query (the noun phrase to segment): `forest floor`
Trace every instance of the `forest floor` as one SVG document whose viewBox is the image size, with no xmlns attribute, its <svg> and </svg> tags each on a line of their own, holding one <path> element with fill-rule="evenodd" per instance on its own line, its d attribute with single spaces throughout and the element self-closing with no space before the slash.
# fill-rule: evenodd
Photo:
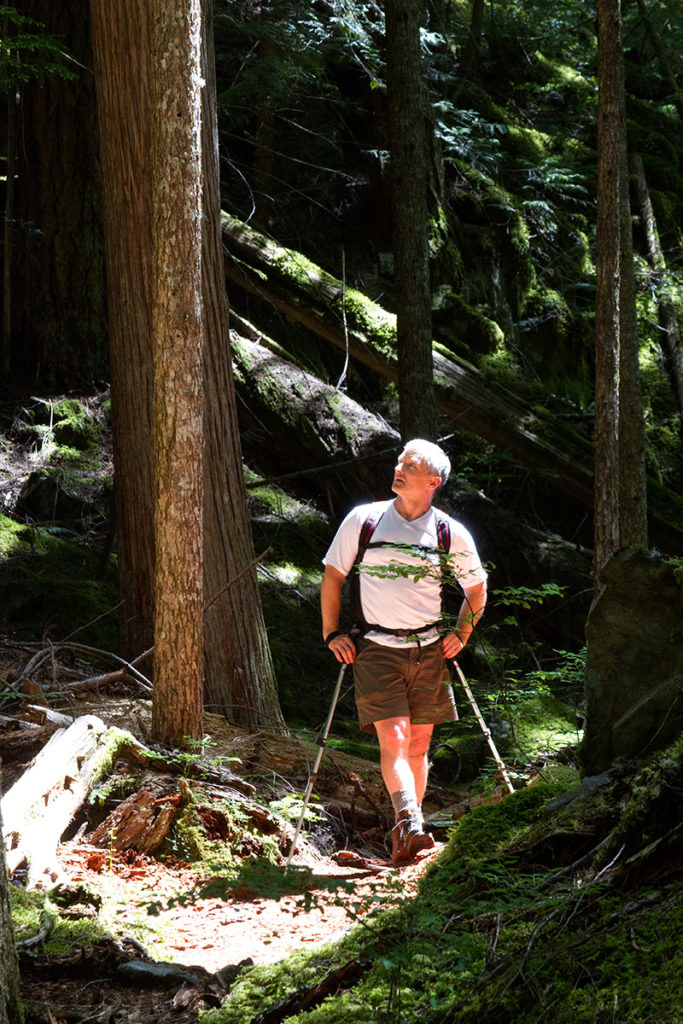
<svg viewBox="0 0 683 1024">
<path fill-rule="evenodd" d="M 203 1010 L 220 1004 L 242 965 L 273 963 L 298 950 L 307 950 L 341 936 L 378 906 L 412 895 L 427 864 L 437 856 L 442 843 L 420 861 L 395 870 L 380 845 L 357 834 L 354 850 L 352 836 L 330 848 L 329 817 L 325 826 L 308 826 L 309 831 L 299 839 L 291 862 L 292 883 L 263 889 L 241 882 L 219 895 L 196 895 L 212 876 L 203 865 L 168 854 L 156 856 L 129 849 L 120 851 L 90 842 L 92 825 L 83 823 L 74 836 L 57 848 L 56 880 L 60 894 L 57 931 L 66 937 L 69 923 L 90 920 L 105 928 L 107 935 L 68 940 L 63 952 L 44 942 L 20 951 L 20 974 L 27 1024 L 68 1024 L 79 1021 L 157 1024 L 192 1024 Z M 105 723 L 141 734 L 141 715 L 148 715 L 147 702 L 104 696 L 70 703 L 70 715 L 99 715 Z M 34 758 L 13 757 L 11 739 L 18 735 L 4 722 L 0 728 L 5 793 L 19 779 Z M 238 731 L 226 723 L 223 732 L 212 715 L 213 757 L 236 751 Z M 283 876 L 294 827 L 285 822 L 285 834 L 280 839 L 281 856 L 272 871 Z M 331 776 L 321 769 L 319 792 L 324 805 Z M 279 743 L 296 745 L 297 741 L 270 737 L 264 751 Z M 247 851 L 236 867 L 254 864 Z M 368 786 L 378 768 L 368 763 Z M 160 790 L 164 787 L 164 771 L 157 776 Z M 315 827 L 328 832 L 317 840 Z M 148 773 L 144 785 L 155 787 Z M 153 903 L 160 905 L 154 914 L 148 912 Z M 21 883 L 21 872 L 15 872 L 15 884 Z M 201 783 L 193 783 L 202 800 Z"/>
<path fill-rule="evenodd" d="M 247 893 L 226 898 L 201 899 L 188 906 L 176 905 L 160 912 L 154 923 L 164 935 L 162 963 L 174 965 L 165 972 L 128 983 L 121 965 L 145 960 L 136 941 L 117 939 L 59 957 L 34 952 L 21 957 L 21 982 L 27 1024 L 65 1024 L 78 1021 L 109 1022 L 139 1022 L 143 1024 L 190 1024 L 198 1019 L 200 1011 L 219 1004 L 237 965 L 272 963 L 300 949 L 308 949 L 341 935 L 352 925 L 351 905 L 366 902 L 369 907 L 392 882 L 395 872 L 382 878 L 371 871 L 342 869 L 332 858 L 320 857 L 309 863 L 317 878 L 355 878 L 353 890 L 336 895 L 311 887 L 314 905 L 306 910 L 299 895 L 271 899 Z M 144 906 L 164 894 L 170 896 L 189 890 L 202 879 L 192 869 L 139 855 L 132 859 L 83 846 L 65 847 L 60 855 L 64 884 L 85 884 L 94 891 L 104 893 L 109 904 L 119 904 L 119 929 L 145 914 Z M 431 857 L 400 869 L 403 896 L 415 891 L 418 879 Z M 228 981 L 225 988 L 217 981 L 218 973 Z M 175 968 L 189 968 L 187 978 Z"/>
</svg>

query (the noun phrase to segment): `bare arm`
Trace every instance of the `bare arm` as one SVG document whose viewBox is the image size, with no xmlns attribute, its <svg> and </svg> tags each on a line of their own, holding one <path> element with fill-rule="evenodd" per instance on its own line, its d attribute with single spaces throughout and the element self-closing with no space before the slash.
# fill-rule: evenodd
<svg viewBox="0 0 683 1024">
<path fill-rule="evenodd" d="M 327 564 L 321 585 L 320 596 L 322 619 L 322 631 L 324 639 L 332 633 L 338 631 L 342 599 L 342 591 L 346 576 L 334 567 Z M 355 645 L 347 633 L 341 632 L 328 645 L 338 661 L 350 663 L 354 660 L 356 652 Z"/>
<path fill-rule="evenodd" d="M 445 635 L 443 639 L 443 648 L 444 656 L 449 659 L 456 657 L 465 646 L 474 628 L 485 608 L 487 596 L 487 588 L 486 581 L 466 589 L 459 612 L 455 630 Z"/>
</svg>

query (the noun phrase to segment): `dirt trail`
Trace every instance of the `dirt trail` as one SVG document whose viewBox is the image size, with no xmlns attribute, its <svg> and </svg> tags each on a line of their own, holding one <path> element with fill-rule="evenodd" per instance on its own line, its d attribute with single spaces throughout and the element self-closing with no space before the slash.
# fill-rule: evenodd
<svg viewBox="0 0 683 1024">
<path fill-rule="evenodd" d="M 234 973 L 230 968 L 248 960 L 258 965 L 275 962 L 298 950 L 309 949 L 341 936 L 355 924 L 349 906 L 362 902 L 361 919 L 370 912 L 377 897 L 395 893 L 397 897 L 412 895 L 427 864 L 437 855 L 439 847 L 418 863 L 395 870 L 339 865 L 333 858 L 296 856 L 292 865 L 307 866 L 313 870 L 312 907 L 304 910 L 302 894 L 266 898 L 247 891 L 234 893 L 227 898 L 208 898 L 162 908 L 157 915 L 149 916 L 146 907 L 154 900 L 166 905 L 170 899 L 192 892 L 200 878 L 189 866 L 164 863 L 149 857 L 116 854 L 86 845 L 63 846 L 59 852 L 62 884 L 76 890 L 80 885 L 102 897 L 101 919 L 106 918 L 108 905 L 117 908 L 110 930 L 121 938 L 109 948 L 84 950 L 60 963 L 41 954 L 39 949 L 21 957 L 22 992 L 26 1003 L 26 1024 L 63 1024 L 85 1020 L 110 1024 L 196 1024 L 201 1011 L 218 1004 L 227 992 L 214 979 L 219 971 L 228 988 Z M 135 960 L 145 948 L 153 949 L 154 957 L 191 970 L 207 983 L 203 987 L 177 979 L 153 985 L 131 984 L 117 969 L 119 964 Z M 328 892 L 325 885 L 333 879 L 354 883 L 351 891 Z"/>
</svg>

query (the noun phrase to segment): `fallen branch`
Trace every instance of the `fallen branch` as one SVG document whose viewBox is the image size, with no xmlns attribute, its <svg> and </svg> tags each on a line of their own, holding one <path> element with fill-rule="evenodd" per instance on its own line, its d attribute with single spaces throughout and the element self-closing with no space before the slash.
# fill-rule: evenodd
<svg viewBox="0 0 683 1024">
<path fill-rule="evenodd" d="M 146 692 L 151 693 L 152 689 L 151 684 L 143 683 L 140 678 L 132 677 L 128 671 L 128 665 L 119 669 L 102 675 L 91 677 L 66 684 L 62 684 L 60 688 L 62 692 L 67 693 L 81 692 L 95 690 L 120 682 L 128 683 L 133 682 Z"/>
<path fill-rule="evenodd" d="M 30 677 L 34 676 L 45 660 L 61 651 L 77 651 L 94 655 L 102 660 L 111 660 L 120 664 L 122 675 L 115 678 L 123 678 L 125 674 L 129 674 L 145 690 L 151 692 L 153 683 L 137 669 L 136 664 L 143 660 L 151 651 L 145 652 L 131 662 L 124 659 L 113 653 L 90 646 L 68 642 L 62 642 L 41 648 L 29 661 L 23 671 L 13 683 L 12 687 L 16 690 Z M 115 681 L 112 675 L 106 675 L 92 678 L 105 682 L 110 680 Z M 84 680 L 81 689 L 95 688 L 85 685 L 90 681 Z M 80 687 L 69 685 L 69 691 Z"/>
<path fill-rule="evenodd" d="M 16 941 L 15 946 L 17 950 L 24 950 L 33 948 L 46 940 L 54 929 L 58 919 L 58 915 L 46 901 L 44 908 L 40 915 L 39 922 L 39 929 L 38 933 L 25 939 Z"/>
</svg>

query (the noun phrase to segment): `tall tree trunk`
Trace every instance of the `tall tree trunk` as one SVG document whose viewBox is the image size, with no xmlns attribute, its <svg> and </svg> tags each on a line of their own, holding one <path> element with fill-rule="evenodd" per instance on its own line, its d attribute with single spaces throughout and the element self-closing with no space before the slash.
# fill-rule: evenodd
<svg viewBox="0 0 683 1024">
<path fill-rule="evenodd" d="M 428 206 L 429 168 L 428 123 L 421 65 L 420 27 L 424 22 L 423 0 L 387 0 L 385 6 L 388 110 L 389 114 L 395 298 L 397 322 L 398 380 L 401 437 L 405 440 L 419 435 L 434 440 L 436 433 L 436 417 L 434 399 L 428 236 Z"/>
<path fill-rule="evenodd" d="M 16 92 L 10 87 L 6 98 L 7 108 L 6 173 L 3 242 L 2 319 L 0 349 L 0 381 L 6 382 L 9 376 L 11 357 L 11 330 L 12 326 L 11 307 L 12 298 L 11 289 L 11 270 L 14 247 L 14 228 L 15 216 L 14 207 L 15 155 L 15 132 Z"/>
<path fill-rule="evenodd" d="M 598 110 L 596 276 L 595 353 L 595 517 L 594 570 L 597 579 L 606 559 L 619 547 L 619 415 L 620 245 L 621 120 L 619 63 L 622 59 L 619 0 L 597 0 L 598 49 Z"/>
<path fill-rule="evenodd" d="M 126 657 L 135 657 L 152 646 L 154 615 L 153 475 L 151 435 L 152 423 L 152 363 L 150 307 L 151 199 L 149 159 L 151 115 L 148 12 L 146 0 L 91 0 L 94 64 L 97 93 L 108 290 L 111 382 L 118 568 L 121 599 L 121 653 Z"/>
<path fill-rule="evenodd" d="M 202 464 L 203 376 L 203 324 L 201 262 L 202 213 L 201 110 L 201 0 L 151 0 L 152 134 L 152 339 L 154 354 L 155 609 L 154 678 L 152 729 L 155 740 L 180 747 L 203 736 L 202 692 L 203 676 L 203 468 Z"/>
<path fill-rule="evenodd" d="M 618 546 L 647 548 L 648 541 L 646 465 L 646 449 L 636 312 L 636 285 L 633 252 L 633 235 L 630 194 L 624 63 L 621 42 L 619 37 L 618 62 L 618 89 L 620 136 L 619 170 L 620 176 L 618 193 L 620 228 L 619 274 L 619 531 Z"/>
<path fill-rule="evenodd" d="M 13 932 L 8 875 L 5 856 L 5 844 L 3 830 L 2 816 L 0 812 L 0 1024 L 22 1024 L 24 1018 L 20 996 L 18 964 Z"/>
<path fill-rule="evenodd" d="M 105 207 L 112 345 L 112 409 L 114 432 L 117 530 L 122 602 L 122 648 L 129 657 L 153 646 L 154 582 L 151 426 L 152 422 L 152 359 L 150 336 L 151 181 L 149 163 L 151 108 L 149 89 L 149 45 L 148 0 L 92 0 Z M 231 368 L 219 218 L 218 162 L 212 63 L 205 48 L 203 132 L 204 208 L 202 247 L 203 302 L 206 330 L 204 357 L 204 555 L 206 615 L 205 634 L 205 696 L 208 703 L 240 723 L 278 724 L 282 721 L 255 573 L 241 575 L 254 558 L 247 510 Z M 214 595 L 239 575 L 239 582 L 211 604 Z"/>
<path fill-rule="evenodd" d="M 54 385 L 76 387 L 107 379 L 105 282 L 99 182 L 97 167 L 97 136 L 92 75 L 88 72 L 91 62 L 88 15 L 79 0 L 23 0 L 20 13 L 43 23 L 48 33 L 67 42 L 74 79 L 49 76 L 43 84 L 36 79 L 22 85 L 15 121 L 18 141 L 14 157 L 15 181 L 13 246 L 11 258 L 12 341 L 11 358 L 13 375 L 39 379 Z"/>
<path fill-rule="evenodd" d="M 205 704 L 241 724 L 259 724 L 280 727 L 283 723 L 255 568 L 243 573 L 254 557 L 243 471 L 229 335 L 228 312 L 224 282 L 224 261 L 220 219 L 220 189 L 214 53 L 210 0 L 205 0 L 203 63 L 203 77 L 207 85 L 203 92 L 203 187 L 204 227 L 202 247 L 203 306 L 207 340 L 204 353 L 204 456 L 205 492 L 204 537 L 205 640 L 206 656 Z M 239 576 L 238 584 L 212 604 L 214 598 L 228 583 Z"/>
<path fill-rule="evenodd" d="M 458 69 L 458 77 L 460 81 L 472 79 L 478 59 L 483 24 L 484 6 L 484 0 L 472 0 L 472 10 L 467 40 Z"/>
</svg>

